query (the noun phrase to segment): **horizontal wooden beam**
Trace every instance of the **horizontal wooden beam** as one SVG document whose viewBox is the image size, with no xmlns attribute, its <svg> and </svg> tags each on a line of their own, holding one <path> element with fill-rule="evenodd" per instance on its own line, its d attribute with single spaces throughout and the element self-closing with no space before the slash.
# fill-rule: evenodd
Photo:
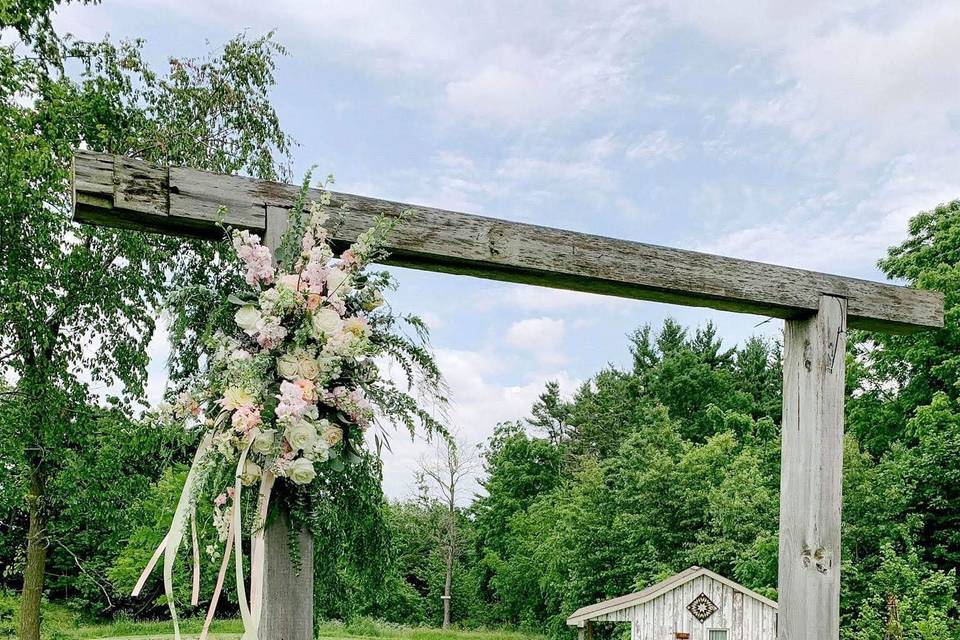
<svg viewBox="0 0 960 640">
<path fill-rule="evenodd" d="M 786 318 L 801 318 L 816 312 L 822 294 L 847 298 L 850 327 L 894 332 L 943 327 L 943 297 L 940 293 L 762 263 L 599 236 L 335 192 L 329 207 L 339 222 L 331 228 L 335 241 L 346 244 L 371 225 L 377 216 L 405 216 L 405 222 L 390 236 L 391 265 L 630 298 Z M 82 222 L 195 237 L 218 237 L 218 220 L 223 207 L 226 224 L 264 232 L 268 208 L 290 209 L 300 189 L 292 185 L 175 167 L 163 167 L 116 155 L 77 151 L 74 161 L 74 216 Z"/>
</svg>

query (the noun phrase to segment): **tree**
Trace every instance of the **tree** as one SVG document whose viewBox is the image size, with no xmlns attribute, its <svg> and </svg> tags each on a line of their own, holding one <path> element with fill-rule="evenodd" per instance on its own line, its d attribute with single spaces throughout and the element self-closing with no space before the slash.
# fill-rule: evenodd
<svg viewBox="0 0 960 640">
<path fill-rule="evenodd" d="M 290 139 L 282 132 L 267 93 L 273 82 L 274 57 L 283 51 L 269 35 L 258 39 L 234 38 L 217 55 L 204 59 L 170 59 L 170 73 L 160 77 L 142 61 L 138 43 L 76 42 L 36 36 L 33 48 L 0 47 L 0 157 L 5 158 L 0 178 L 0 244 L 5 248 L 0 270 L 0 370 L 16 383 L 4 401 L 16 420 L 3 421 L 4 437 L 16 443 L 17 458 L 8 481 L 23 498 L 28 521 L 27 548 L 22 591 L 21 636 L 27 640 L 39 638 L 39 607 L 48 552 L 58 549 L 49 536 L 62 504 L 62 497 L 50 491 L 65 468 L 66 451 L 91 447 L 86 416 L 99 402 L 91 391 L 91 383 L 121 388 L 114 404 L 125 411 L 142 392 L 148 363 L 147 347 L 155 329 L 159 306 L 171 285 L 214 284 L 218 277 L 211 259 L 217 248 L 155 236 L 76 225 L 70 218 L 69 166 L 72 149 L 80 146 L 229 173 L 248 172 L 260 178 L 277 178 L 276 157 L 288 153 Z M 48 33 L 50 2 L 16 3 L 13 15 L 20 33 Z M 184 352 L 193 344 L 187 331 L 174 332 Z M 65 65 L 79 70 L 74 76 L 64 70 Z"/>
<path fill-rule="evenodd" d="M 479 466 L 474 450 L 465 440 L 445 440 L 438 442 L 431 457 L 421 457 L 418 466 L 418 474 L 424 483 L 434 491 L 445 508 L 443 544 L 445 563 L 445 572 L 443 600 L 443 628 L 448 628 L 450 623 L 453 573 L 455 556 L 458 548 L 457 507 L 458 491 L 466 480 L 473 477 Z"/>
<path fill-rule="evenodd" d="M 548 440 L 554 445 L 559 445 L 563 443 L 569 438 L 573 427 L 568 422 L 570 414 L 570 406 L 561 399 L 558 381 L 548 381 L 545 389 L 531 409 L 532 417 L 527 419 L 528 424 L 546 433 Z"/>
</svg>

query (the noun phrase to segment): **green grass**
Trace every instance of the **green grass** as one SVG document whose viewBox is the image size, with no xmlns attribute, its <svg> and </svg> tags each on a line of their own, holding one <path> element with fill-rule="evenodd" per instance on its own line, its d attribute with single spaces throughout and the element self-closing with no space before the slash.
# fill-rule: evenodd
<svg viewBox="0 0 960 640">
<path fill-rule="evenodd" d="M 408 627 L 361 619 L 350 624 L 322 623 L 317 630 L 317 638 L 324 640 L 539 640 L 538 636 L 509 631 L 491 630 L 467 630 L 453 629 L 447 630 L 423 627 Z M 73 640 L 133 638 L 140 640 L 160 640 L 172 637 L 172 626 L 169 621 L 149 622 L 121 621 L 96 625 L 85 625 L 67 629 L 60 629 L 51 635 L 52 640 L 59 638 Z M 210 637 L 214 640 L 233 640 L 239 637 L 242 631 L 240 620 L 223 620 L 213 622 Z M 181 629 L 185 638 L 196 638 L 203 624 L 200 619 L 182 620 Z"/>
<path fill-rule="evenodd" d="M 318 625 L 317 636 L 318 640 L 543 640 L 541 636 L 513 631 L 484 629 L 480 630 L 443 629 L 426 627 L 411 627 L 386 623 L 362 617 L 349 623 L 327 622 Z M 61 605 L 45 604 L 43 610 L 42 637 L 47 640 L 92 640 L 96 639 L 165 640 L 172 637 L 173 629 L 170 620 L 148 621 L 116 620 L 111 622 L 93 623 L 85 621 L 79 614 Z M 17 601 L 14 595 L 0 591 L 0 639 L 16 637 L 17 628 Z M 236 640 L 242 633 L 242 623 L 238 619 L 214 620 L 210 635 L 211 640 Z M 198 617 L 180 621 L 185 640 L 194 640 L 202 629 L 203 620 Z"/>
</svg>

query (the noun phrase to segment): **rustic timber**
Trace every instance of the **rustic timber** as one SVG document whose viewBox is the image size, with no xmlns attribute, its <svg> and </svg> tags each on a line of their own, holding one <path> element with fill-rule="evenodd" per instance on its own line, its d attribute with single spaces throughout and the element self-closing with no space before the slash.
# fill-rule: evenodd
<svg viewBox="0 0 960 640">
<path fill-rule="evenodd" d="M 265 531 L 264 595 L 263 602 L 263 612 L 259 632 L 259 640 L 312 640 L 314 628 L 313 604 L 314 594 L 314 540 L 307 531 L 300 531 L 296 536 L 300 554 L 300 571 L 292 564 L 286 514 L 282 514 Z"/>
<path fill-rule="evenodd" d="M 283 513 L 268 526 L 264 533 L 264 559 L 263 612 L 259 634 L 260 640 L 312 640 L 314 616 L 314 542 L 312 536 L 306 531 L 297 532 L 295 538 L 299 548 L 300 566 L 299 572 L 291 561 L 290 548 L 289 522 L 287 514 Z M 271 208 L 266 211 L 264 244 L 275 252 L 281 242 L 288 225 L 286 210 Z"/>
<path fill-rule="evenodd" d="M 778 592 L 781 604 L 778 639 L 783 640 L 812 640 L 835 639 L 839 637 L 841 506 L 845 378 L 846 299 L 821 295 L 818 314 L 807 319 L 787 321 L 784 334 L 782 444 Z"/>
<path fill-rule="evenodd" d="M 737 259 L 346 194 L 334 193 L 329 208 L 334 215 L 331 232 L 336 243 L 346 246 L 378 216 L 405 216 L 405 222 L 391 235 L 388 264 L 463 275 L 639 299 L 749 313 L 789 319 L 804 318 L 817 311 L 821 294 L 847 298 L 849 327 L 896 332 L 943 326 L 943 299 L 940 293 Z M 216 237 L 221 233 L 218 221 L 223 210 L 223 223 L 263 233 L 268 209 L 289 210 L 300 191 L 297 186 L 175 167 L 164 168 L 141 161 L 108 154 L 78 151 L 74 159 L 74 214 L 77 221 L 194 237 Z"/>
</svg>

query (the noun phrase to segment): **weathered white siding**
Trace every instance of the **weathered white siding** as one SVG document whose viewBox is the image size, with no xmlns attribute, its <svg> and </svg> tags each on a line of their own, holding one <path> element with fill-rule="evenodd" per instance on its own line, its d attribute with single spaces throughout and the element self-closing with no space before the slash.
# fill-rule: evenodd
<svg viewBox="0 0 960 640">
<path fill-rule="evenodd" d="M 708 640 L 708 631 L 712 629 L 727 629 L 729 640 L 776 640 L 776 613 L 775 609 L 707 576 L 700 576 L 646 603 L 633 607 L 632 616 L 634 630 L 632 640 L 673 640 L 675 632 L 685 632 L 690 634 L 690 640 Z M 702 624 L 686 608 L 702 591 L 719 609 Z"/>
<path fill-rule="evenodd" d="M 631 640 L 674 640 L 676 631 L 690 633 L 690 640 L 708 640 L 708 631 L 712 629 L 727 629 L 729 640 L 776 640 L 777 613 L 776 609 L 708 576 L 699 576 L 645 603 L 592 618 L 599 622 L 632 622 Z M 719 609 L 702 625 L 686 608 L 702 591 Z"/>
</svg>

